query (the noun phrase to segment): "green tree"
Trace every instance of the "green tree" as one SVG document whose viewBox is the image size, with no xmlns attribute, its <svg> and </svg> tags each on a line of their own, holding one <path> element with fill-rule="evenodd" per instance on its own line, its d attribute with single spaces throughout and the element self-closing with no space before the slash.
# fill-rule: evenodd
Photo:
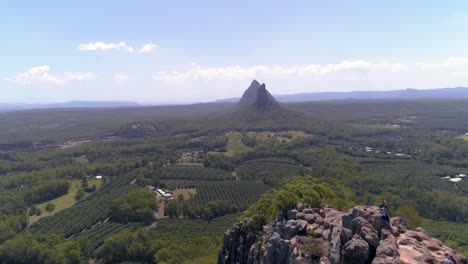
<svg viewBox="0 0 468 264">
<path fill-rule="evenodd" d="M 407 205 L 402 205 L 396 212 L 396 214 L 400 216 L 408 225 L 411 229 L 413 229 L 422 225 L 422 220 L 418 212 L 413 206 Z"/>
<path fill-rule="evenodd" d="M 86 194 L 84 190 L 82 189 L 84 188 L 80 188 L 78 189 L 77 190 L 75 196 L 75 200 L 78 201 L 82 200 L 85 196 Z"/>
<path fill-rule="evenodd" d="M 47 203 L 45 207 L 45 209 L 49 214 L 50 216 L 51 214 L 55 209 L 55 207 L 56 207 L 54 203 Z"/>
<path fill-rule="evenodd" d="M 88 175 L 84 172 L 83 171 L 81 178 L 81 187 L 83 188 L 87 188 L 88 186 Z"/>
<path fill-rule="evenodd" d="M 175 200 L 170 200 L 165 202 L 165 214 L 170 218 L 176 218 L 179 216 L 178 205 L 177 201 Z"/>
<path fill-rule="evenodd" d="M 48 257 L 51 253 L 54 246 L 61 242 L 60 236 L 52 233 L 42 234 L 33 234 L 26 232 L 17 236 L 13 239 L 7 241 L 0 246 L 0 260 L 4 263 L 26 264 L 33 263 L 46 263 Z"/>
<path fill-rule="evenodd" d="M 37 214 L 38 210 L 37 206 L 36 205 L 32 205 L 29 210 L 29 216 L 32 216 Z"/>
<path fill-rule="evenodd" d="M 153 259 L 156 252 L 160 247 L 159 243 L 150 241 L 150 239 L 147 232 L 141 229 L 136 232 L 134 230 L 126 229 L 107 238 L 103 245 L 96 250 L 95 258 L 100 260 L 100 263 L 116 263 L 129 262 L 150 263 L 154 263 Z"/>
<path fill-rule="evenodd" d="M 59 244 L 54 247 L 47 256 L 46 264 L 60 264 L 64 263 L 71 264 L 80 264 L 87 263 L 87 259 L 84 253 L 79 244 L 75 241 L 67 241 Z"/>
<path fill-rule="evenodd" d="M 158 207 L 157 208 L 156 198 L 153 192 L 144 189 L 136 188 L 131 191 L 116 198 L 112 201 L 110 217 L 112 221 L 123 223 L 134 222 L 141 222 L 150 223 L 154 220 L 153 213 L 157 211 Z"/>
</svg>

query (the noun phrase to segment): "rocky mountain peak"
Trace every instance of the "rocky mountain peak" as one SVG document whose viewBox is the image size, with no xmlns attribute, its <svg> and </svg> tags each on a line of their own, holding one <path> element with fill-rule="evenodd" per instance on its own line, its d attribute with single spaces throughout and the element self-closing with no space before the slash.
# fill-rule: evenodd
<svg viewBox="0 0 468 264">
<path fill-rule="evenodd" d="M 238 105 L 243 106 L 253 106 L 257 109 L 265 110 L 266 109 L 273 108 L 279 105 L 275 98 L 267 91 L 265 83 L 261 84 L 256 80 L 254 79 L 251 84 L 244 92 L 241 98 L 238 103 Z"/>
<path fill-rule="evenodd" d="M 218 264 L 254 264 L 313 263 L 336 264 L 350 263 L 361 264 L 387 264 L 440 263 L 447 255 L 454 256 L 458 264 L 468 264 L 467 259 L 462 255 L 457 255 L 453 249 L 446 246 L 440 241 L 428 235 L 426 231 L 420 228 L 411 231 L 401 217 L 393 217 L 390 221 L 390 226 L 381 218 L 379 208 L 374 206 L 357 206 L 344 213 L 327 206 L 320 208 L 311 208 L 301 203 L 296 208 L 289 211 L 287 219 L 282 216 L 278 217 L 272 224 L 263 227 L 262 233 L 249 227 L 247 220 L 237 224 L 230 230 L 225 233 L 223 246 L 219 253 Z"/>
<path fill-rule="evenodd" d="M 251 86 L 254 86 L 259 87 L 260 85 L 260 83 L 255 79 L 254 78 L 251 84 Z"/>
</svg>

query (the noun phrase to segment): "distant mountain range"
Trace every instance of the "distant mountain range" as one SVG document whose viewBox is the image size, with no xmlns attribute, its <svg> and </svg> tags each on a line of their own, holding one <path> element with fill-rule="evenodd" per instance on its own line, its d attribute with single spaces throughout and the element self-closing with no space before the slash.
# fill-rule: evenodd
<svg viewBox="0 0 468 264">
<path fill-rule="evenodd" d="M 414 89 L 410 89 L 386 91 L 363 91 L 341 92 L 327 92 L 305 93 L 286 95 L 275 95 L 276 100 L 283 103 L 315 101 L 351 99 L 395 99 L 461 99 L 468 98 L 468 87 L 457 87 L 455 88 L 443 88 L 422 90 Z M 240 98 L 228 98 L 226 99 L 217 100 L 216 102 L 238 102 Z"/>
<path fill-rule="evenodd" d="M 420 90 L 411 88 L 402 90 L 380 91 L 362 91 L 340 92 L 326 92 L 304 93 L 285 95 L 275 95 L 274 98 L 268 92 L 264 94 L 268 99 L 272 99 L 284 103 L 333 100 L 354 99 L 358 100 L 373 99 L 468 99 L 468 87 L 457 87 L 455 88 L 443 88 Z M 63 108 L 94 108 L 117 107 L 135 107 L 153 105 L 165 105 L 188 104 L 186 103 L 168 103 L 158 102 L 141 104 L 131 101 L 69 101 L 71 102 L 59 103 L 27 104 L 18 104 L 0 103 L 0 111 L 10 111 L 32 109 Z M 261 86 L 255 79 L 251 85 L 252 89 L 246 91 L 246 98 L 256 98 L 256 94 L 249 93 L 256 93 Z M 217 103 L 226 102 L 240 102 L 240 97 L 231 98 L 216 100 Z"/>
<path fill-rule="evenodd" d="M 138 103 L 130 101 L 69 101 L 71 102 L 59 103 L 55 103 L 33 104 L 14 104 L 0 103 L 0 111 L 12 111 L 16 110 L 37 109 L 60 108 L 85 108 L 108 107 L 135 107 L 140 106 Z"/>
</svg>

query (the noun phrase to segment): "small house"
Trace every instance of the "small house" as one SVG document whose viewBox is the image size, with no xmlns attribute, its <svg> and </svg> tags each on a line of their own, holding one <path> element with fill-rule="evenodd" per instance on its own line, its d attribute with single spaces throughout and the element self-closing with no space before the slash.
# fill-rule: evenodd
<svg viewBox="0 0 468 264">
<path fill-rule="evenodd" d="M 170 192 L 166 192 L 161 189 L 156 189 L 157 193 L 159 194 L 166 199 L 171 200 L 172 198 L 172 193 Z"/>
<path fill-rule="evenodd" d="M 459 178 L 452 178 L 450 179 L 449 180 L 449 181 L 454 182 L 459 182 L 463 179 Z"/>
<path fill-rule="evenodd" d="M 98 175 L 94 177 L 96 181 L 97 180 L 102 180 L 103 176 L 99 175 Z"/>
</svg>

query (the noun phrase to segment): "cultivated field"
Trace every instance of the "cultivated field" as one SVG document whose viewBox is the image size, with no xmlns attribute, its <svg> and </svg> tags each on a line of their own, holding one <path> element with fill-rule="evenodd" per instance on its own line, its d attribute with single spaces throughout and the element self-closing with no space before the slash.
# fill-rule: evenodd
<svg viewBox="0 0 468 264">
<path fill-rule="evenodd" d="M 52 215 L 63 210 L 72 206 L 76 203 L 75 198 L 76 191 L 78 190 L 81 185 L 81 180 L 74 180 L 70 182 L 70 187 L 68 193 L 62 196 L 52 200 L 36 205 L 42 212 L 42 214 L 38 216 L 36 215 L 30 216 L 29 219 L 30 225 L 36 222 L 40 219 L 44 217 L 49 216 L 49 213 L 45 211 L 46 204 L 50 203 L 55 204 L 55 210 L 51 213 Z M 102 183 L 100 180 L 89 180 L 87 185 L 91 186 L 96 185 L 96 190 L 100 188 Z M 87 192 L 86 196 L 90 195 Z"/>
</svg>

